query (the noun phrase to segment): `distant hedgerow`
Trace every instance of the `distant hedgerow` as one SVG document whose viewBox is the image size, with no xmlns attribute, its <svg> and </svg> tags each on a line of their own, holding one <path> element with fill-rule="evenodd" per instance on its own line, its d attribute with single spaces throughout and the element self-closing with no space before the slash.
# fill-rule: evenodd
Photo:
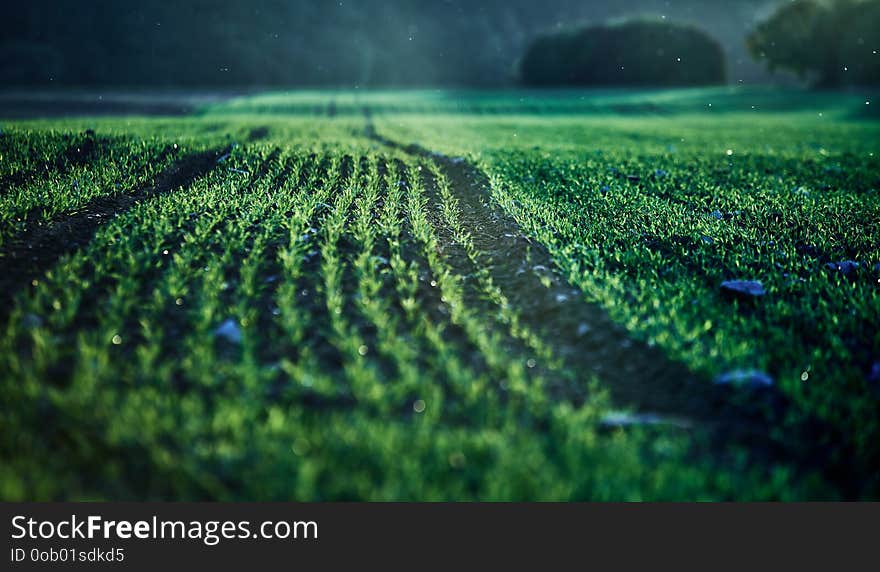
<svg viewBox="0 0 880 572">
<path fill-rule="evenodd" d="M 538 38 L 528 47 L 519 67 L 520 80 L 526 85 L 543 86 L 594 85 L 707 85 L 725 83 L 725 55 L 720 44 L 705 32 L 692 26 L 658 20 L 640 19 L 616 23 L 586 26 L 575 30 L 553 33 Z"/>
</svg>

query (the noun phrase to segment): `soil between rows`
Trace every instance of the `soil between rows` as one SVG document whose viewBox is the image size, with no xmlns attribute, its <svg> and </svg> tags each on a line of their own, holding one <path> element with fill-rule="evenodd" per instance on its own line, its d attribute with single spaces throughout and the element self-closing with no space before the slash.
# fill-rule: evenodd
<svg viewBox="0 0 880 572">
<path fill-rule="evenodd" d="M 117 216 L 127 211 L 140 202 L 187 185 L 207 174 L 217 163 L 217 159 L 229 150 L 212 150 L 185 156 L 158 176 L 152 184 L 127 193 L 96 197 L 75 211 L 61 215 L 49 221 L 30 224 L 24 231 L 0 247 L 0 257 L 4 270 L 0 277 L 0 318 L 5 318 L 11 306 L 11 301 L 19 291 L 27 287 L 55 265 L 61 257 L 87 244 L 92 239 L 99 228 Z"/>
<path fill-rule="evenodd" d="M 836 434 L 832 427 L 814 418 L 802 418 L 796 425 L 787 422 L 787 413 L 794 404 L 776 388 L 759 389 L 715 384 L 665 355 L 662 350 L 633 338 L 600 307 L 585 300 L 581 291 L 563 280 L 547 248 L 529 239 L 510 216 L 492 202 L 489 178 L 466 160 L 430 151 L 415 144 L 405 145 L 384 137 L 376 131 L 369 111 L 365 109 L 365 135 L 379 144 L 433 161 L 445 174 L 459 206 L 460 216 L 492 277 L 519 314 L 523 324 L 534 330 L 585 384 L 593 374 L 609 392 L 614 404 L 640 413 L 623 422 L 694 430 L 698 440 L 694 455 L 708 454 L 721 459 L 745 450 L 754 464 L 788 463 L 805 472 L 820 471 L 848 497 L 856 498 L 860 479 L 857 469 L 815 447 L 820 435 Z M 450 257 L 450 264 L 465 273 L 460 258 Z M 841 436 L 841 448 L 847 441 Z"/>
</svg>

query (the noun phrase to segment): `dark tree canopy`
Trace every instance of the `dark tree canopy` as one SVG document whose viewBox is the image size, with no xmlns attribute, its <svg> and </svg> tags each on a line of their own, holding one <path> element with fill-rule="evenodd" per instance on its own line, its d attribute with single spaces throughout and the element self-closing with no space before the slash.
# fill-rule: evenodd
<svg viewBox="0 0 880 572">
<path fill-rule="evenodd" d="M 503 86 L 516 82 L 516 65 L 530 41 L 542 30 L 562 29 L 582 21 L 602 21 L 630 14 L 650 13 L 695 22 L 723 41 L 737 78 L 767 78 L 767 72 L 745 55 L 743 36 L 754 20 L 754 9 L 769 0 L 230 0 L 10 0 L 3 5 L 0 41 L 0 87 L 17 86 L 197 87 L 278 86 Z"/>
<path fill-rule="evenodd" d="M 844 85 L 870 85 L 880 83 L 880 0 L 796 0 L 782 6 L 767 20 L 759 25 L 747 38 L 749 52 L 757 59 L 765 61 L 771 70 L 782 69 L 788 70 L 823 87 L 836 87 Z"/>
<path fill-rule="evenodd" d="M 725 82 L 725 57 L 721 45 L 706 33 L 692 26 L 657 20 L 642 19 L 603 25 L 593 25 L 575 30 L 544 35 L 533 42 L 520 63 L 520 78 L 523 83 L 536 86 L 645 85 L 663 86 L 719 84 Z"/>
</svg>

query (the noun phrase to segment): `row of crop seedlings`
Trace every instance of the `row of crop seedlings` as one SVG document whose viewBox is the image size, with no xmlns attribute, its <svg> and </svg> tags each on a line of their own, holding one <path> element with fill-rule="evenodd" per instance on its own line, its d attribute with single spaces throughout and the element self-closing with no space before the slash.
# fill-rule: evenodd
<svg viewBox="0 0 880 572">
<path fill-rule="evenodd" d="M 100 229 L 91 244 L 84 250 L 63 258 L 39 285 L 32 295 L 21 298 L 21 303 L 14 309 L 8 324 L 11 335 L 27 338 L 37 351 L 30 352 L 27 364 L 37 375 L 37 379 L 48 378 L 58 379 L 59 370 L 50 375 L 49 368 L 53 362 L 66 360 L 58 352 L 72 351 L 86 328 L 116 332 L 98 342 L 99 347 L 110 341 L 127 325 L 143 318 L 143 297 L 156 290 L 156 279 L 167 276 L 167 268 L 180 260 L 193 237 L 215 224 L 227 206 L 219 202 L 215 211 L 201 212 L 216 189 L 233 184 L 232 176 L 218 169 L 185 191 L 158 197 L 119 217 Z M 19 329 L 23 323 L 32 326 Z"/>
<path fill-rule="evenodd" d="M 183 152 L 166 143 L 137 141 L 124 138 L 98 138 L 91 136 L 47 138 L 46 145 L 50 150 L 35 160 L 14 159 L 10 174 L 0 176 L 3 183 L 0 193 L 0 246 L 4 245 L 29 225 L 43 223 L 81 207 L 97 197 L 129 192 L 147 186 L 161 173 L 169 169 Z M 5 153 L 1 163 L 7 163 Z M 41 142 L 43 137 L 35 136 Z"/>
<path fill-rule="evenodd" d="M 503 332 L 497 330 L 463 302 L 462 279 L 444 260 L 435 230 L 427 218 L 428 203 L 422 183 L 421 166 L 410 160 L 388 162 L 385 167 L 386 191 L 379 214 L 375 212 L 379 190 L 378 166 L 359 164 L 352 180 L 359 188 L 348 185 L 338 195 L 330 215 L 324 220 L 322 250 L 325 299 L 332 326 L 331 343 L 339 350 L 350 391 L 358 405 L 385 415 L 401 410 L 401 402 L 428 419 L 450 418 L 465 422 L 492 419 L 493 411 L 501 407 L 499 388 L 516 394 L 527 385 L 523 361 L 509 359 Z M 385 268 L 384 258 L 373 254 L 378 237 L 375 220 L 383 220 L 390 256 L 389 263 L 397 285 L 392 291 L 379 275 Z M 415 238 L 418 258 L 425 261 L 430 272 L 425 280 L 398 253 L 402 234 L 404 239 Z M 355 294 L 344 289 L 345 276 L 355 266 L 357 315 L 364 317 L 366 324 L 356 321 L 346 302 Z M 444 316 L 422 306 L 437 302 L 433 295 L 422 292 L 428 285 L 439 290 Z M 357 244 L 360 250 L 347 256 L 338 249 L 339 244 Z M 462 363 L 462 356 L 479 355 L 477 370 Z M 453 326 L 464 331 L 463 339 L 448 338 L 444 333 Z M 401 208 L 405 210 L 410 227 L 402 232 L 399 226 Z M 394 299 L 404 312 L 399 317 L 388 302 Z M 400 299 L 395 293 L 415 293 Z M 391 365 L 381 369 L 382 361 Z"/>
<path fill-rule="evenodd" d="M 295 416 L 320 418 L 339 405 L 382 420 L 416 416 L 426 422 L 470 426 L 499 426 L 526 415 L 546 416 L 542 376 L 528 371 L 523 358 L 509 353 L 511 335 L 539 355 L 550 355 L 538 338 L 523 328 L 488 274 L 478 273 L 478 286 L 496 311 L 486 315 L 466 302 L 464 279 L 442 254 L 436 223 L 431 221 L 423 169 L 431 171 L 439 189 L 443 221 L 476 263 L 479 258 L 457 218 L 457 205 L 440 168 L 405 156 L 353 158 L 336 154 L 317 158 L 299 150 L 281 153 L 269 146 L 235 150 L 230 161 L 248 164 L 249 175 L 219 167 L 187 188 L 153 198 L 105 225 L 87 248 L 63 259 L 32 296 L 23 297 L 13 311 L 2 344 L 3 367 L 9 374 L 2 390 L 20 437 L 31 451 L 44 451 L 52 460 L 43 470 L 54 479 L 86 482 L 100 490 L 112 490 L 116 481 L 145 492 L 190 491 L 221 499 L 254 467 L 256 450 L 282 457 L 292 444 L 252 444 L 253 435 L 273 433 L 290 440 L 312 423 Z"/>
<path fill-rule="evenodd" d="M 178 443 L 180 426 L 131 422 L 134 417 L 149 416 L 157 419 L 167 413 L 189 409 L 192 415 L 231 394 L 240 399 L 261 401 L 263 386 L 258 383 L 260 368 L 251 367 L 258 336 L 249 330 L 254 310 L 249 307 L 268 238 L 283 228 L 283 212 L 296 207 L 300 194 L 273 191 L 272 185 L 282 166 L 269 163 L 262 178 L 251 182 L 225 170 L 217 170 L 188 189 L 153 200 L 104 227 L 87 250 L 61 262 L 51 278 L 13 314 L 4 350 L 10 377 L 24 382 L 4 389 L 4 397 L 23 392 L 26 403 L 49 398 L 58 430 L 80 432 L 93 425 L 100 439 L 150 441 L 149 431 L 156 431 L 155 440 L 162 441 L 162 434 L 172 430 Z M 243 360 L 227 360 L 229 345 L 214 343 L 217 322 L 231 315 L 242 331 Z M 54 429 L 38 422 L 36 412 L 22 406 L 21 435 L 29 434 L 35 428 Z M 72 451 L 68 459 L 87 456 L 88 451 Z M 259 161 L 273 163 L 264 152 Z M 77 411 L 83 418 L 70 418 Z M 174 403 L 163 401 L 173 395 Z"/>
<path fill-rule="evenodd" d="M 491 380 L 489 385 L 471 387 L 468 395 L 476 410 L 485 405 L 487 396 L 500 390 L 505 406 L 520 405 L 533 412 L 547 405 L 546 375 L 557 377 L 567 374 L 549 347 L 540 338 L 521 323 L 517 312 L 508 302 L 501 289 L 493 281 L 485 261 L 485 254 L 477 250 L 469 234 L 460 221 L 458 201 L 453 197 L 446 175 L 432 161 L 428 161 L 429 177 L 415 178 L 419 183 L 414 189 L 416 195 L 425 194 L 424 181 L 433 181 L 441 218 L 431 222 L 420 213 L 413 218 L 418 234 L 426 246 L 430 263 L 434 272 L 441 276 L 440 287 L 451 309 L 452 320 L 462 328 L 473 345 L 478 348 L 486 363 Z M 461 275 L 464 269 L 453 270 L 442 256 L 436 255 L 439 250 L 435 233 L 444 224 L 450 236 L 464 251 L 470 263 L 466 270 L 474 276 L 466 282 Z M 543 367 L 535 368 L 536 361 L 543 362 Z M 534 355 L 538 360 L 526 358 Z"/>
<path fill-rule="evenodd" d="M 102 450 L 123 450 L 151 440 L 150 432 L 168 431 L 169 426 L 149 421 L 166 409 L 156 404 L 170 395 L 172 355 L 164 353 L 176 346 L 162 342 L 176 335 L 172 321 L 163 319 L 169 306 L 185 311 L 186 292 L 167 293 L 168 283 L 188 287 L 175 273 L 176 269 L 208 263 L 197 259 L 210 251 L 192 240 L 232 212 L 234 203 L 218 201 L 216 196 L 238 186 L 234 175 L 219 168 L 187 189 L 154 199 L 119 217 L 100 229 L 92 243 L 84 250 L 62 259 L 31 296 L 23 297 L 11 315 L 3 342 L 4 369 L 9 373 L 3 388 L 3 396 L 17 400 L 18 435 L 36 450 L 52 448 L 54 463 L 79 458 L 82 467 L 64 466 L 58 477 L 81 470 L 85 480 L 94 472 L 113 472 L 113 461 L 103 470 L 88 462 Z M 207 204 L 216 205 L 214 212 L 200 212 Z M 184 400 L 174 406 L 184 408 Z"/>
</svg>

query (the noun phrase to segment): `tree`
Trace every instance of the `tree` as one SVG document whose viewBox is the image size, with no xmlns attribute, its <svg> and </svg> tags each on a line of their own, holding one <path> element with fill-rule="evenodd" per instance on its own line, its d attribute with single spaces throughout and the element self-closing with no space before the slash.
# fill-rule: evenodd
<svg viewBox="0 0 880 572">
<path fill-rule="evenodd" d="M 703 31 L 691 26 L 653 19 L 637 19 L 617 23 L 587 26 L 576 30 L 559 32 L 539 37 L 530 45 L 520 63 L 520 78 L 523 83 L 536 86 L 645 85 L 658 86 L 719 84 L 725 82 L 725 56 L 719 43 Z"/>
<path fill-rule="evenodd" d="M 757 60 L 765 60 L 770 70 L 787 69 L 821 87 L 837 87 L 850 84 L 877 84 L 880 79 L 880 0 L 796 0 L 782 6 L 767 20 L 759 25 L 747 38 L 747 48 Z"/>
</svg>

